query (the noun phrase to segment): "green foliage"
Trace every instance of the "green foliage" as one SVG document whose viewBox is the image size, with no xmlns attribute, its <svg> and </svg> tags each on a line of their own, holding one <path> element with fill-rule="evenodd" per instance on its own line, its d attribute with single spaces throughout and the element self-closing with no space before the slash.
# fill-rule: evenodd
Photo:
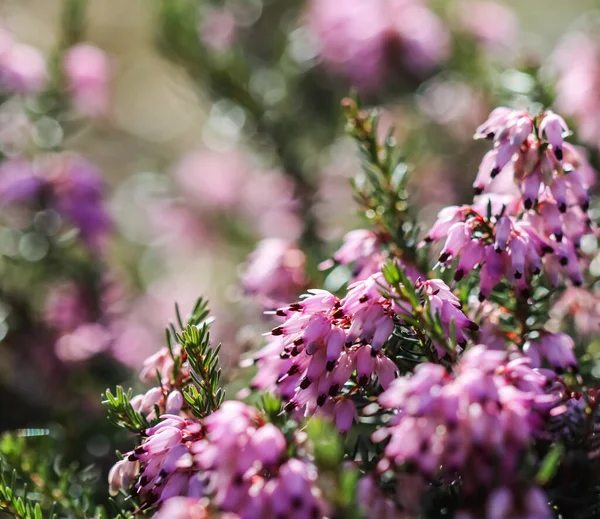
<svg viewBox="0 0 600 519">
<path fill-rule="evenodd" d="M 83 40 L 85 35 L 86 21 L 86 16 L 88 0 L 64 0 L 61 23 L 61 32 L 62 38 L 61 47 L 66 49 Z"/>
<path fill-rule="evenodd" d="M 98 475 L 92 466 L 82 470 L 75 464 L 63 465 L 59 457 L 51 458 L 55 447 L 53 439 L 48 436 L 26 437 L 25 434 L 36 434 L 40 431 L 22 431 L 23 436 L 16 434 L 6 434 L 0 437 L 0 510 L 20 519 L 49 519 L 68 518 L 79 519 L 99 514 L 100 509 L 93 504 L 92 487 Z"/>
<path fill-rule="evenodd" d="M 356 489 L 360 474 L 359 470 L 349 462 L 344 466 L 345 455 L 344 442 L 339 432 L 331 422 L 318 418 L 312 418 L 306 426 L 306 430 L 316 465 L 318 469 L 321 483 L 321 488 L 325 491 L 327 499 L 334 507 L 337 513 L 336 517 L 343 517 L 351 519 L 359 519 L 361 515 L 356 504 Z"/>
<path fill-rule="evenodd" d="M 544 485 L 548 484 L 557 472 L 560 465 L 561 460 L 564 455 L 564 448 L 561 443 L 557 443 L 552 446 L 550 450 L 544 458 L 535 479 L 539 485 Z"/>
<path fill-rule="evenodd" d="M 110 390 L 106 390 L 102 403 L 106 408 L 109 420 L 118 427 L 125 428 L 136 433 L 141 433 L 150 426 L 147 419 L 133 408 L 130 402 L 132 395 L 131 388 L 126 393 L 121 386 L 117 386 L 114 396 Z"/>
<path fill-rule="evenodd" d="M 344 453 L 344 447 L 339 433 L 331 423 L 319 418 L 312 418 L 306 426 L 306 431 L 312 444 L 315 461 L 319 467 L 332 469 L 337 468 L 343 459 Z"/>
<path fill-rule="evenodd" d="M 380 114 L 375 110 L 363 110 L 355 97 L 344 99 L 342 103 L 346 118 L 346 131 L 356 142 L 359 150 L 364 176 L 352 180 L 352 186 L 356 200 L 364 210 L 366 216 L 382 240 L 396 257 L 408 260 L 416 265 L 418 258 L 417 249 L 419 230 L 413 208 L 409 203 L 407 187 L 409 176 L 409 168 L 394 136 L 394 128 L 389 129 L 384 136 L 380 127 Z"/>
<path fill-rule="evenodd" d="M 190 367 L 192 383 L 187 385 L 184 391 L 184 396 L 193 413 L 200 418 L 206 416 L 218 408 L 223 401 L 225 394 L 220 384 L 221 370 L 218 356 L 221 346 L 220 344 L 212 348 L 210 338 L 210 324 L 208 302 L 201 298 L 197 302 L 185 326 L 182 321 L 178 306 L 176 306 L 176 312 L 177 320 L 180 330 L 176 332 L 172 325 L 171 330 L 176 340 L 182 347 Z M 168 341 L 169 347 L 172 351 L 171 341 Z"/>
<path fill-rule="evenodd" d="M 192 379 L 194 383 L 189 385 L 185 388 L 184 395 L 188 404 L 195 415 L 200 418 L 207 416 L 219 407 L 223 401 L 225 395 L 223 390 L 220 386 L 221 369 L 219 365 L 218 355 L 221 345 L 213 349 L 210 342 L 209 323 L 206 322 L 200 325 L 188 324 L 184 330 L 176 335 L 178 340 L 184 349 L 190 365 Z"/>
<path fill-rule="evenodd" d="M 183 394 L 188 405 L 195 416 L 202 418 L 217 409 L 223 401 L 225 394 L 220 384 L 221 372 L 218 356 L 221 346 L 211 347 L 209 330 L 211 322 L 209 317 L 208 302 L 199 297 L 185 325 L 178 305 L 175 306 L 176 322 L 170 324 L 166 331 L 166 344 L 174 363 L 170 381 L 175 384 L 179 379 L 180 371 L 185 361 L 189 363 L 191 378 L 182 382 Z M 132 390 L 126 391 L 118 385 L 114 394 L 109 390 L 105 391 L 103 403 L 107 410 L 109 420 L 117 426 L 139 434 L 152 425 L 145 417 L 134 409 L 131 404 Z M 160 376 L 157 373 L 157 383 L 161 385 Z M 174 345 L 179 345 L 181 349 L 176 350 Z M 161 415 L 157 408 L 156 416 Z"/>
</svg>

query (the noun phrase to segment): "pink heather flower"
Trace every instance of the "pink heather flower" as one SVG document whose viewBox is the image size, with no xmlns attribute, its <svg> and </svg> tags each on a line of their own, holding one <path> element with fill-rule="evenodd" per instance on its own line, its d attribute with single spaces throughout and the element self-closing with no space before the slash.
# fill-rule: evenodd
<svg viewBox="0 0 600 519">
<path fill-rule="evenodd" d="M 259 388 L 271 388 L 288 401 L 288 411 L 297 408 L 310 415 L 318 411 L 337 416 L 337 421 L 345 430 L 351 423 L 354 412 L 349 403 L 341 403 L 345 398 L 343 388 L 355 372 L 357 385 L 364 385 L 374 376 L 378 377 L 381 384 L 387 385 L 395 378 L 396 370 L 394 363 L 380 350 L 394 329 L 394 317 L 390 301 L 381 296 L 383 276 L 378 274 L 363 281 L 357 282 L 350 286 L 346 297 L 341 300 L 324 290 L 311 290 L 302 301 L 280 309 L 275 314 L 285 318 L 284 323 L 272 331 L 273 340 L 255 357 L 260 369 L 253 382 L 253 386 Z"/>
<path fill-rule="evenodd" d="M 108 476 L 111 490 L 127 489 L 131 483 L 142 504 L 142 510 L 151 506 L 158 506 L 172 497 L 183 496 L 194 498 L 202 497 L 206 490 L 206 483 L 202 478 L 202 473 L 192 454 L 192 447 L 203 440 L 204 432 L 200 423 L 173 415 L 163 415 L 160 422 L 146 431 L 147 436 L 140 446 L 125 455 L 123 460 L 115 465 Z"/>
<path fill-rule="evenodd" d="M 109 490 L 110 495 L 115 496 L 123 489 L 128 489 L 136 479 L 139 470 L 139 466 L 137 462 L 132 462 L 126 459 L 124 459 L 117 462 L 111 469 L 108 476 Z"/>
<path fill-rule="evenodd" d="M 556 205 L 561 213 L 578 206 L 586 213 L 589 204 L 588 183 L 580 171 L 589 169 L 586 159 L 579 154 L 575 148 L 563 141 L 570 131 L 561 117 L 551 111 L 547 111 L 536 117 L 537 133 L 534 133 L 534 118 L 526 112 L 501 107 L 494 110 L 486 121 L 476 129 L 475 138 L 484 138 L 494 141 L 494 149 L 487 153 L 483 160 L 474 185 L 476 193 L 480 194 L 486 187 L 490 181 L 504 171 L 512 176 L 521 189 L 524 209 L 529 210 L 544 198 L 549 202 Z"/>
<path fill-rule="evenodd" d="M 383 0 L 374 4 L 366 0 L 347 0 L 342 9 L 336 0 L 313 0 L 308 11 L 308 26 L 318 40 L 320 57 L 334 72 L 343 74 L 365 89 L 376 89 L 389 71 L 401 65 L 418 74 L 428 73 L 445 58 L 448 52 L 449 42 L 447 31 L 438 18 L 418 0 Z"/>
<path fill-rule="evenodd" d="M 518 37 L 518 20 L 514 13 L 505 5 L 493 1 L 465 0 L 460 3 L 459 10 L 460 22 L 463 29 L 492 51 L 513 48 Z"/>
<path fill-rule="evenodd" d="M 403 303 L 389 300 L 381 295 L 386 285 L 382 274 L 378 273 L 362 281 L 356 282 L 349 286 L 346 296 L 341 300 L 325 290 L 312 290 L 299 302 L 277 310 L 276 315 L 285 318 L 283 324 L 272 330 L 272 340 L 254 357 L 259 369 L 251 385 L 256 388 L 272 390 L 288 402 L 286 410 L 296 410 L 306 415 L 321 413 L 334 417 L 341 431 L 348 431 L 355 413 L 353 403 L 349 399 L 349 388 L 359 388 L 376 379 L 385 390 L 397 376 L 397 367 L 387 355 L 383 347 L 394 330 L 396 322 L 401 322 L 403 314 L 411 314 L 411 308 Z M 441 280 L 417 281 L 415 287 L 428 302 L 432 312 L 438 313 L 448 334 L 452 321 L 455 325 L 457 340 L 465 343 L 464 329 L 476 329 L 476 325 L 463 314 L 457 299 Z"/>
<path fill-rule="evenodd" d="M 377 442 L 390 437 L 379 469 L 384 470 L 391 465 L 412 465 L 426 477 L 457 472 L 461 475 L 463 492 L 467 496 L 498 485 L 510 485 L 516 481 L 522 456 L 531 441 L 540 433 L 544 415 L 562 398 L 561 394 L 548 393 L 549 379 L 544 375 L 531 369 L 526 358 L 517 358 L 508 362 L 507 352 L 487 350 L 484 346 L 476 346 L 465 353 L 454 374 L 448 374 L 442 366 L 431 364 L 420 364 L 412 377 L 400 377 L 378 398 L 383 407 L 400 411 L 393 417 L 390 425 L 374 433 L 373 440 Z"/>
<path fill-rule="evenodd" d="M 391 465 L 413 464 L 425 477 L 457 472 L 461 475 L 464 495 L 480 492 L 483 486 L 491 489 L 500 484 L 510 485 L 517 480 L 522 455 L 529 443 L 540 433 L 544 415 L 562 398 L 561 394 L 548 393 L 551 379 L 530 367 L 526 358 L 517 358 L 509 361 L 507 352 L 487 350 L 484 346 L 476 346 L 465 353 L 454 374 L 449 374 L 442 366 L 428 363 L 419 365 L 412 376 L 399 378 L 378 398 L 383 407 L 401 411 L 393 417 L 390 425 L 374 433 L 373 440 L 377 442 L 390 437 L 380 469 L 384 470 Z"/>
<path fill-rule="evenodd" d="M 344 242 L 340 249 L 335 252 L 332 259 L 322 262 L 319 266 L 320 269 L 325 270 L 330 268 L 335 264 L 352 266 L 352 272 L 351 283 L 358 281 L 364 280 L 380 272 L 389 254 L 385 249 L 384 239 L 372 231 L 364 230 L 363 229 L 351 231 L 344 236 Z M 416 269 L 404 263 L 400 264 L 409 278 L 416 281 L 421 275 Z"/>
<path fill-rule="evenodd" d="M 233 13 L 226 9 L 210 9 L 203 17 L 202 23 L 199 29 L 199 34 L 202 41 L 206 46 L 215 51 L 222 52 L 228 50 L 234 44 L 236 37 L 236 28 L 235 19 Z"/>
<path fill-rule="evenodd" d="M 109 108 L 109 84 L 111 73 L 109 59 L 103 51 L 96 47 L 89 44 L 82 43 L 74 46 L 67 50 L 64 57 L 63 66 L 68 88 L 72 94 L 74 104 L 78 111 L 84 115 L 92 117 L 105 116 Z"/>
<path fill-rule="evenodd" d="M 254 409 L 236 401 L 227 401 L 215 412 L 205 419 L 208 440 L 194 447 L 194 461 L 211 474 L 208 492 L 214 492 L 214 502 L 222 511 L 238 513 L 243 519 L 284 517 L 295 518 L 314 517 L 325 517 L 326 509 L 315 483 L 317 476 L 315 466 L 296 458 L 286 459 L 287 444 L 284 435 L 273 425 L 265 422 L 261 415 Z"/>
<path fill-rule="evenodd" d="M 150 421 L 156 420 L 160 416 L 164 414 L 179 416 L 184 406 L 184 398 L 182 393 L 177 390 L 173 390 L 165 396 L 165 393 L 169 390 L 159 387 L 155 387 L 148 390 L 144 395 L 137 395 L 132 398 L 130 402 L 135 411 L 140 413 Z"/>
<path fill-rule="evenodd" d="M 556 370 L 577 370 L 577 362 L 574 351 L 574 342 L 571 337 L 563 333 L 553 333 L 542 331 L 537 338 L 531 339 L 527 341 L 523 349 L 524 353 L 531 359 L 532 366 L 536 367 L 540 367 L 542 363 L 542 359 L 546 359 L 549 364 Z"/>
<path fill-rule="evenodd" d="M 426 237 L 425 242 L 438 241 L 445 237 L 445 243 L 438 260 L 440 265 L 449 266 L 454 260 L 458 260 L 454 277 L 457 281 L 477 266 L 481 266 L 480 281 L 480 293 L 482 298 L 488 297 L 494 287 L 501 279 L 506 278 L 521 295 L 528 296 L 530 279 L 543 270 L 553 284 L 558 284 L 561 275 L 571 280 L 574 285 L 581 285 L 583 278 L 582 268 L 579 251 L 579 245 L 583 235 L 590 233 L 589 220 L 580 208 L 572 207 L 567 214 L 562 214 L 550 194 L 541 195 L 536 209 L 541 213 L 516 211 L 517 205 L 493 193 L 480 198 L 473 206 L 449 207 L 441 211 L 436 222 Z"/>
<path fill-rule="evenodd" d="M 10 93 L 35 94 L 43 90 L 48 80 L 48 72 L 44 58 L 38 50 L 30 46 L 16 42 L 11 33 L 0 27 L 0 89 Z"/>
<path fill-rule="evenodd" d="M 465 334 L 467 330 L 476 331 L 479 329 L 478 325 L 463 313 L 462 306 L 458 298 L 452 293 L 450 289 L 442 280 L 438 279 L 423 280 L 418 279 L 415 284 L 415 288 L 420 294 L 423 301 L 427 303 L 432 313 L 439 316 L 446 334 L 450 336 L 450 331 L 453 323 L 455 331 L 457 344 L 465 346 L 467 342 L 467 338 Z M 408 303 L 395 301 L 395 310 L 399 316 L 412 314 L 412 309 Z"/>
<path fill-rule="evenodd" d="M 292 518 L 325 517 L 326 507 L 316 486 L 317 472 L 311 463 L 288 457 L 288 445 L 281 431 L 264 419 L 257 410 L 237 401 L 227 401 L 216 411 L 204 419 L 203 423 L 169 414 L 162 415 L 159 423 L 146 431 L 146 436 L 141 445 L 125 455 L 124 459 L 115 465 L 109 475 L 111 493 L 132 486 L 141 503 L 141 511 L 151 506 L 159 508 L 159 517 L 165 517 L 165 509 L 184 514 L 198 504 L 198 498 L 210 495 L 214 504 L 222 511 L 237 514 L 242 519 L 288 517 Z M 152 390 L 147 394 L 149 399 L 156 402 L 159 392 Z M 188 501 L 169 502 L 176 497 L 188 497 Z"/>
<path fill-rule="evenodd" d="M 160 386 L 169 390 L 173 388 L 182 388 L 184 384 L 190 378 L 189 364 L 185 362 L 178 366 L 177 375 L 175 379 L 175 359 L 182 356 L 181 346 L 174 343 L 172 351 L 165 347 L 161 348 L 159 351 L 147 358 L 144 362 L 143 367 L 140 373 L 140 380 L 145 383 L 152 384 L 158 383 Z M 161 378 L 157 381 L 157 375 Z"/>
<path fill-rule="evenodd" d="M 305 263 L 305 254 L 293 244 L 281 239 L 272 238 L 261 241 L 254 252 L 249 256 L 247 264 L 242 276 L 242 282 L 245 292 L 257 296 L 266 307 L 277 307 L 295 298 L 302 290 L 306 284 Z"/>
<path fill-rule="evenodd" d="M 373 231 L 363 230 L 353 230 L 344 236 L 344 243 L 340 248 L 333 256 L 333 260 L 324 261 L 320 266 L 321 269 L 328 269 L 335 263 L 342 265 L 348 265 L 352 264 L 352 281 L 358 281 L 363 280 L 380 271 L 387 256 L 382 249 L 382 244 L 380 239 Z"/>
</svg>

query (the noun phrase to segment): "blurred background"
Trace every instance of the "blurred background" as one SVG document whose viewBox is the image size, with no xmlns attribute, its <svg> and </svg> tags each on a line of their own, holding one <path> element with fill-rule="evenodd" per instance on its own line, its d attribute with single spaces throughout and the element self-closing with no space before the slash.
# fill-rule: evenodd
<svg viewBox="0 0 600 519">
<path fill-rule="evenodd" d="M 349 181 L 361 168 L 353 143 L 345 136 L 340 100 L 355 86 L 366 104 L 383 106 L 381 128 L 393 127 L 403 153 L 414 168 L 410 202 L 419 208 L 424 221 L 431 221 L 441 207 L 470 200 L 472 182 L 486 146 L 472 141 L 472 133 L 493 107 L 506 103 L 531 109 L 553 105 L 578 126 L 577 140 L 589 146 L 596 166 L 600 130 L 600 51 L 596 39 L 600 17 L 592 0 L 511 2 L 419 0 L 356 0 L 3 0 L 0 5 L 0 78 L 2 85 L 0 132 L 0 430 L 47 428 L 52 438 L 67 445 L 66 457 L 108 468 L 117 442 L 123 449 L 127 439 L 113 437 L 101 405 L 101 391 L 118 383 L 143 393 L 136 374 L 146 359 L 163 345 L 164 327 L 173 317 L 176 300 L 185 314 L 200 294 L 211 300 L 215 340 L 223 342 L 223 362 L 228 380 L 235 386 L 238 362 L 245 352 L 260 344 L 260 334 L 271 328 L 262 311 L 294 298 L 311 285 L 338 290 L 350 276 L 343 264 L 327 271 L 319 267 L 338 248 L 346 232 L 366 225 L 358 216 Z"/>
</svg>

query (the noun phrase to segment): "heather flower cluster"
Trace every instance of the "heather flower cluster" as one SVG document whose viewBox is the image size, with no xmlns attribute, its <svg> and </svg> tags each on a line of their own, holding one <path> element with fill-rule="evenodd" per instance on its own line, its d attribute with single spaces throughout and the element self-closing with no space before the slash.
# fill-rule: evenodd
<svg viewBox="0 0 600 519">
<path fill-rule="evenodd" d="M 111 492 L 115 494 L 121 489 L 127 490 L 131 485 L 141 504 L 140 509 L 160 506 L 165 502 L 165 507 L 158 515 L 165 514 L 171 499 L 211 496 L 215 505 L 221 510 L 234 513 L 241 518 L 278 517 L 325 517 L 326 507 L 315 484 L 317 473 L 314 465 L 298 458 L 288 458 L 288 444 L 283 434 L 274 425 L 267 423 L 257 410 L 239 402 L 229 401 L 202 422 L 169 414 L 161 415 L 159 424 L 146 430 L 144 441 L 114 466 L 109 476 Z M 198 506 L 197 502 L 190 499 L 186 506 Z"/>
<path fill-rule="evenodd" d="M 344 236 L 344 242 L 340 248 L 334 253 L 332 260 L 327 260 L 320 265 L 320 268 L 325 269 L 329 268 L 335 264 L 344 265 L 352 265 L 352 280 L 357 281 L 365 279 L 381 271 L 381 269 L 387 256 L 383 250 L 381 239 L 374 231 L 360 229 L 351 231 Z"/>
<path fill-rule="evenodd" d="M 396 327 L 403 324 L 403 317 L 412 317 L 414 309 L 409 302 L 394 298 L 389 295 L 390 288 L 380 272 L 350 285 L 345 297 L 341 299 L 324 290 L 311 290 L 301 301 L 276 310 L 275 315 L 284 319 L 283 323 L 272 330 L 269 342 L 253 359 L 260 369 L 252 382 L 253 388 L 273 390 L 284 400 L 288 411 L 295 410 L 307 416 L 317 413 L 333 416 L 340 431 L 347 432 L 351 426 L 357 411 L 352 397 L 361 394 L 366 386 L 374 382 L 386 389 L 400 372 L 390 353 L 384 347 Z M 464 315 L 459 301 L 441 280 L 418 280 L 414 286 L 434 314 L 438 316 L 447 335 L 454 326 L 457 343 L 463 346 L 468 342 L 465 333 L 478 329 L 477 325 Z M 441 344 L 435 344 L 440 358 L 446 354 Z"/>
<path fill-rule="evenodd" d="M 522 457 L 534 437 L 540 434 L 548 411 L 562 398 L 561 385 L 554 389 L 552 374 L 544 374 L 531 369 L 528 359 L 520 356 L 510 361 L 505 351 L 489 351 L 482 345 L 471 348 L 462 358 L 452 375 L 441 366 L 432 364 L 420 364 L 413 376 L 398 379 L 378 398 L 383 407 L 399 409 L 389 425 L 375 433 L 375 442 L 390 437 L 385 449 L 385 459 L 380 462 L 380 471 L 387 470 L 391 464 L 415 467 L 426 478 L 434 477 L 440 468 L 447 474 L 458 472 L 461 476 L 465 499 L 487 493 L 487 489 L 497 486 L 510 488 L 516 484 Z"/>
<path fill-rule="evenodd" d="M 383 277 L 379 274 L 350 286 L 346 298 L 340 299 L 325 290 L 312 290 L 301 301 L 276 310 L 276 315 L 285 319 L 283 323 L 271 331 L 272 337 L 266 347 L 257 354 L 255 361 L 260 369 L 252 382 L 253 388 L 274 390 L 287 402 L 286 409 L 295 410 L 307 415 L 317 412 L 333 415 L 340 430 L 346 431 L 351 427 L 355 413 L 355 407 L 350 395 L 369 383 L 374 375 L 385 388 L 394 378 L 398 369 L 381 349 L 395 328 L 395 317 L 390 300 L 381 296 Z M 351 380 L 354 387 L 346 392 L 345 385 Z"/>
<path fill-rule="evenodd" d="M 477 199 L 473 205 L 447 207 L 441 211 L 436 222 L 426 237 L 425 242 L 435 242 L 445 238 L 445 243 L 439 258 L 439 264 L 448 266 L 458 258 L 454 279 L 459 280 L 476 266 L 481 266 L 480 285 L 480 298 L 487 298 L 502 279 L 506 279 L 520 296 L 527 298 L 531 293 L 532 279 L 543 271 L 555 287 L 563 277 L 577 286 L 583 283 L 584 261 L 580 248 L 583 237 L 596 233 L 588 214 L 589 204 L 588 181 L 589 164 L 574 147 L 563 141 L 569 131 L 563 119 L 552 112 L 545 112 L 536 117 L 506 108 L 495 109 L 487 121 L 477 129 L 476 138 L 485 138 L 494 141 L 494 148 L 484 156 L 474 185 Z M 514 181 L 516 189 L 506 193 L 497 192 L 493 180 L 505 175 Z"/>
</svg>

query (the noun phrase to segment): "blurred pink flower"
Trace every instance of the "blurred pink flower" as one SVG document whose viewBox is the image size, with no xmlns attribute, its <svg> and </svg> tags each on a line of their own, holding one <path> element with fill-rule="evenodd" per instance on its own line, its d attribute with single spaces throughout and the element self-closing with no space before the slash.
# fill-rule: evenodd
<svg viewBox="0 0 600 519">
<path fill-rule="evenodd" d="M 441 159 L 437 158 L 432 159 L 419 165 L 419 175 L 411 177 L 410 181 L 416 183 L 415 192 L 420 207 L 427 211 L 433 210 L 431 208 L 441 209 L 442 207 L 450 204 L 459 197 L 456 191 L 455 172 L 451 171 L 448 164 Z"/>
<path fill-rule="evenodd" d="M 87 116 L 94 117 L 103 116 L 107 114 L 109 107 L 109 82 L 111 74 L 109 60 L 106 54 L 100 49 L 89 44 L 79 44 L 68 49 L 64 57 L 63 66 L 67 81 L 68 87 L 73 97 L 73 101 L 78 111 Z"/>
<path fill-rule="evenodd" d="M 15 44 L 8 53 L 0 56 L 0 82 L 6 90 L 10 92 L 25 93 L 38 93 L 45 87 L 48 77 L 46 66 L 44 59 L 40 52 L 36 49 L 30 46 L 22 44 Z"/>
<path fill-rule="evenodd" d="M 543 359 L 547 360 L 550 365 L 558 372 L 570 369 L 577 369 L 577 361 L 574 352 L 574 342 L 571 337 L 563 333 L 550 333 L 543 330 L 537 338 L 527 341 L 523 349 L 524 353 L 531 359 L 531 365 L 534 367 L 541 367 Z"/>
<path fill-rule="evenodd" d="M 191 207 L 177 200 L 161 200 L 150 205 L 147 216 L 152 226 L 156 230 L 160 245 L 166 248 L 165 253 L 170 255 L 172 246 L 190 253 L 202 246 L 207 247 L 214 238 L 211 234 L 211 229 L 207 228 L 206 223 Z"/>
<path fill-rule="evenodd" d="M 164 345 L 165 327 L 174 320 L 174 305 L 177 303 L 184 318 L 192 308 L 200 294 L 205 295 L 211 302 L 210 311 L 215 320 L 211 327 L 211 336 L 215 344 L 221 342 L 229 345 L 221 353 L 222 366 L 226 366 L 233 361 L 235 362 L 240 352 L 236 350 L 236 336 L 238 329 L 229 308 L 223 305 L 223 297 L 212 293 L 198 281 L 190 283 L 190 278 L 195 279 L 190 266 L 184 271 L 168 272 L 151 283 L 147 288 L 146 292 L 130 305 L 129 312 L 112 324 L 114 339 L 112 349 L 114 357 L 133 368 L 140 368 L 146 358 L 156 353 Z M 182 268 L 176 265 L 172 269 Z"/>
<path fill-rule="evenodd" d="M 40 92 L 45 86 L 48 79 L 48 73 L 45 59 L 38 50 L 30 46 L 15 41 L 13 34 L 4 27 L 0 27 L 0 88 L 11 93 L 22 93 L 27 94 Z"/>
<path fill-rule="evenodd" d="M 577 332 L 584 335 L 600 334 L 600 296 L 586 288 L 568 287 L 551 309 L 550 316 L 559 322 L 565 319 L 572 318 L 574 322 Z"/>
<path fill-rule="evenodd" d="M 36 196 L 42 188 L 44 184 L 44 179 L 35 173 L 34 168 L 31 162 L 20 158 L 4 160 L 0 165 L 0 203 L 1 205 L 25 202 Z"/>
<path fill-rule="evenodd" d="M 398 513 L 396 503 L 388 496 L 384 493 L 374 476 L 370 475 L 366 475 L 358 481 L 357 490 L 357 503 L 359 506 L 363 517 L 371 519 L 394 519 L 398 518 Z"/>
<path fill-rule="evenodd" d="M 317 232 L 323 241 L 338 240 L 346 233 L 360 226 L 362 222 L 358 216 L 356 204 L 349 179 L 360 169 L 360 162 L 355 151 L 354 143 L 349 140 L 340 140 L 331 147 L 330 156 L 319 172 L 318 188 L 312 210 L 318 221 Z"/>
<path fill-rule="evenodd" d="M 46 297 L 45 306 L 44 318 L 47 324 L 53 329 L 61 331 L 72 331 L 85 322 L 91 319 L 91 313 L 81 286 L 78 286 L 75 282 L 69 281 L 53 286 Z"/>
<path fill-rule="evenodd" d="M 424 114 L 438 124 L 446 126 L 449 138 L 458 141 L 472 141 L 472 129 L 487 115 L 488 109 L 481 95 L 465 82 L 454 79 L 446 79 L 438 77 L 426 83 L 417 98 L 418 107 Z"/>
<path fill-rule="evenodd" d="M 72 333 L 68 333 L 60 337 L 55 345 L 55 350 L 58 357 L 64 361 L 80 361 L 85 360 L 103 351 L 110 345 L 111 339 L 111 334 L 106 328 L 99 324 L 93 323 L 86 323 L 75 329 Z"/>
<path fill-rule="evenodd" d="M 252 167 L 252 157 L 240 152 L 221 153 L 207 150 L 198 150 L 190 153 L 183 157 L 174 169 L 174 176 L 185 195 L 200 211 L 221 210 L 234 214 L 248 222 L 256 233 L 262 237 L 275 237 L 295 240 L 300 236 L 302 229 L 302 222 L 296 213 L 297 204 L 294 198 L 295 187 L 293 182 L 277 170 L 266 170 Z"/>
<path fill-rule="evenodd" d="M 210 9 L 204 16 L 199 29 L 200 38 L 205 45 L 215 51 L 223 51 L 229 49 L 235 41 L 236 35 L 236 30 L 235 19 L 232 13 L 226 9 Z"/>
<path fill-rule="evenodd" d="M 499 50 L 514 47 L 518 37 L 518 19 L 512 10 L 503 4 L 492 1 L 483 1 L 463 0 L 459 6 L 459 13 L 460 23 L 465 31 L 473 36 L 482 44 L 492 50 Z"/>
<path fill-rule="evenodd" d="M 577 32 L 568 35 L 560 42 L 553 54 L 552 59 L 558 75 L 556 86 L 556 107 L 565 114 L 572 117 L 577 124 L 577 132 L 581 140 L 596 147 L 600 147 L 600 41 L 595 35 Z"/>
<path fill-rule="evenodd" d="M 247 158 L 242 154 L 238 152 L 221 153 L 208 150 L 197 150 L 189 153 L 183 157 L 175 167 L 174 172 L 174 177 L 181 187 L 186 195 L 196 202 L 200 204 L 200 208 L 218 209 L 225 210 L 234 208 L 239 204 L 245 184 L 251 172 Z"/>
<path fill-rule="evenodd" d="M 345 75 L 365 89 L 376 89 L 389 69 L 405 67 L 418 74 L 427 73 L 445 58 L 449 49 L 449 37 L 446 29 L 436 15 L 419 0 L 380 0 L 374 3 L 368 0 L 312 0 L 308 13 L 308 25 L 320 43 L 320 58 L 336 72 Z"/>
<path fill-rule="evenodd" d="M 143 364 L 144 359 L 157 351 L 162 344 L 162 337 L 158 333 L 156 329 L 151 329 L 139 319 L 139 321 L 133 316 L 128 316 L 111 324 L 111 328 L 114 338 L 112 345 L 112 353 L 115 358 L 122 363 L 128 366 L 138 368 Z"/>
<path fill-rule="evenodd" d="M 284 240 L 272 238 L 261 241 L 255 250 L 248 258 L 247 264 L 242 277 L 242 284 L 247 293 L 257 296 L 266 307 L 278 307 L 297 298 L 305 286 L 306 281 L 305 268 L 305 254 L 293 244 Z"/>
<path fill-rule="evenodd" d="M 450 46 L 450 39 L 447 29 L 439 18 L 420 0 L 388 0 L 389 9 L 385 16 L 387 20 L 392 22 L 393 44 L 399 45 L 402 56 L 402 60 L 408 69 L 420 75 L 424 75 L 432 70 L 442 62 L 448 55 Z"/>
<path fill-rule="evenodd" d="M 294 197 L 295 186 L 293 182 L 281 172 L 277 170 L 253 171 L 244 187 L 240 210 L 242 214 L 248 216 L 254 224 L 255 231 L 262 237 L 271 238 L 282 238 L 290 240 L 295 240 L 299 238 L 302 232 L 303 224 L 297 213 L 298 204 Z"/>
<path fill-rule="evenodd" d="M 209 519 L 209 515 L 202 500 L 198 498 L 186 497 L 181 496 L 179 497 L 173 497 L 166 500 L 161 508 L 153 517 L 155 519 Z"/>
</svg>

